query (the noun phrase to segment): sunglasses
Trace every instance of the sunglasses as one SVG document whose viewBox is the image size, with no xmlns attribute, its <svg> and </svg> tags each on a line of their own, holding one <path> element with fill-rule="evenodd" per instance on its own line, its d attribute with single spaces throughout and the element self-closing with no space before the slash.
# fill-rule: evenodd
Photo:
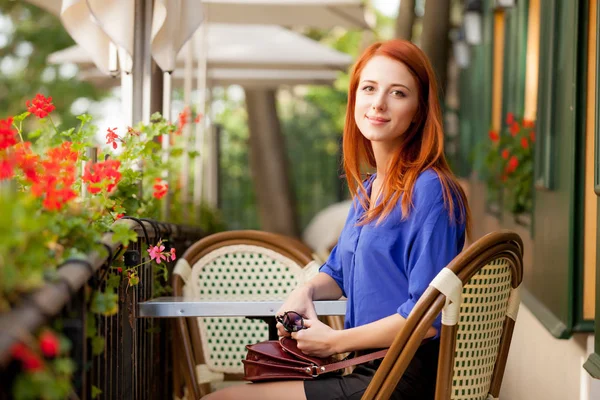
<svg viewBox="0 0 600 400">
<path fill-rule="evenodd" d="M 277 322 L 281 323 L 284 329 L 288 332 L 297 332 L 304 329 L 304 323 L 302 315 L 296 312 L 292 311 L 288 311 L 280 315 L 276 316 Z"/>
</svg>

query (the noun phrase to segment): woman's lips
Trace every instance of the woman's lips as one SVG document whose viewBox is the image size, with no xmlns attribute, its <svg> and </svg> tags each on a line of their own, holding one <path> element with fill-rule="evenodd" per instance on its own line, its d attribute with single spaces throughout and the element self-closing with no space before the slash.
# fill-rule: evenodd
<svg viewBox="0 0 600 400">
<path fill-rule="evenodd" d="M 376 125 L 382 125 L 390 121 L 391 120 L 379 117 L 374 117 L 366 116 L 366 117 L 371 124 Z"/>
</svg>

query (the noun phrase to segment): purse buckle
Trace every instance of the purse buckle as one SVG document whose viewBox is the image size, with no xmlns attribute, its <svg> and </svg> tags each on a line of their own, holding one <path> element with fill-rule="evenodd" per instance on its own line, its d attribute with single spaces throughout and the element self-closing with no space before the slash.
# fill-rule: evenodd
<svg viewBox="0 0 600 400">
<path fill-rule="evenodd" d="M 306 373 L 310 375 L 314 378 L 318 377 L 318 366 L 314 364 L 310 365 L 312 366 L 307 366 L 305 369 Z M 323 370 L 324 370 L 324 368 L 320 368 Z"/>
</svg>

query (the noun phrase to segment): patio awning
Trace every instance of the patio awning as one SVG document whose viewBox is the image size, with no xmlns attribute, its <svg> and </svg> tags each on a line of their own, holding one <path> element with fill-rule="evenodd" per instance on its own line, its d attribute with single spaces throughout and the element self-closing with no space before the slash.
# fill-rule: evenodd
<svg viewBox="0 0 600 400">
<path fill-rule="evenodd" d="M 212 86 L 218 86 L 239 85 L 249 88 L 276 88 L 282 85 L 330 85 L 337 79 L 338 72 L 330 70 L 288 70 L 254 69 L 213 68 L 208 70 L 207 77 L 208 83 Z M 121 84 L 120 79 L 105 75 L 96 68 L 92 67 L 81 71 L 78 76 L 82 80 L 90 82 L 96 87 L 107 88 L 116 87 Z M 177 69 L 172 75 L 174 84 L 181 87 L 185 81 L 184 71 Z"/>
<path fill-rule="evenodd" d="M 337 26 L 347 28 L 370 29 L 364 18 L 364 7 L 361 0 L 202 0 L 198 0 L 199 8 L 203 7 L 208 21 L 219 23 L 264 24 L 275 24 L 285 26 L 309 26 L 324 29 L 332 28 Z M 57 16 L 60 14 L 62 0 L 27 0 L 27 2 L 38 6 Z"/>
<path fill-rule="evenodd" d="M 301 25 L 324 29 L 329 29 L 337 26 L 352 29 L 370 29 L 364 18 L 364 7 L 361 0 L 202 0 L 207 21 L 218 23 L 256 24 L 275 24 L 283 26 L 297 26 Z"/>
<path fill-rule="evenodd" d="M 334 50 L 306 37 L 281 27 L 273 25 L 251 25 L 217 24 L 210 23 L 207 29 L 207 48 L 208 68 L 292 69 L 337 70 L 345 70 L 352 62 L 352 57 L 347 54 Z M 74 46 L 51 54 L 48 59 L 49 63 L 57 64 L 64 63 L 75 63 L 84 68 L 88 68 L 94 64 L 92 58 L 78 46 Z M 177 68 L 183 69 L 186 47 L 191 42 L 188 42 L 177 56 Z M 196 43 L 203 43 L 199 39 Z"/>
</svg>

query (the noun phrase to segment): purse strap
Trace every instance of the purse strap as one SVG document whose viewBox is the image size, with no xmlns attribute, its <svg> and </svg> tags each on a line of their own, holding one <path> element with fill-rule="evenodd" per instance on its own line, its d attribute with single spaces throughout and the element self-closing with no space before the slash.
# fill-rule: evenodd
<svg viewBox="0 0 600 400">
<path fill-rule="evenodd" d="M 317 376 L 322 374 L 339 370 L 348 367 L 353 366 L 364 363 L 374 360 L 383 358 L 387 354 L 388 349 L 384 349 L 375 352 L 366 354 L 356 357 L 329 364 L 324 365 L 320 367 L 316 366 L 312 366 L 312 375 L 316 377 Z"/>
</svg>

